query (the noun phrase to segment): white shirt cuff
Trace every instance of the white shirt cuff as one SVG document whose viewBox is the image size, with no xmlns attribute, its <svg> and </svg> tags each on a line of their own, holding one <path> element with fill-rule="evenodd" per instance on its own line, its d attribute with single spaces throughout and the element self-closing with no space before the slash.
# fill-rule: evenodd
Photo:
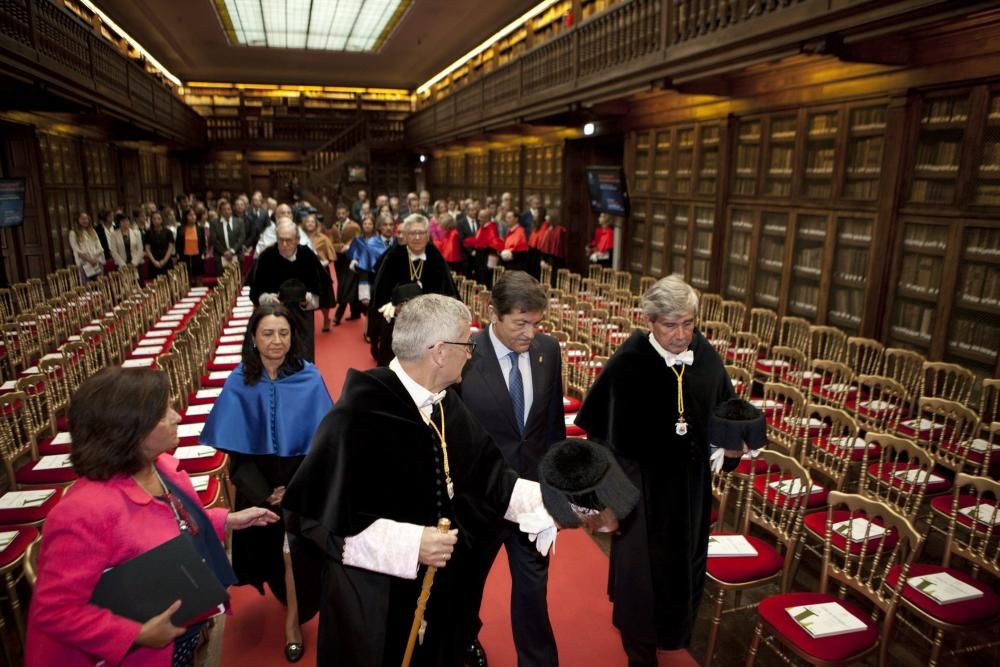
<svg viewBox="0 0 1000 667">
<path fill-rule="evenodd" d="M 515 483 L 510 501 L 504 517 L 506 520 L 517 522 L 520 514 L 533 513 L 539 510 L 545 512 L 539 483 L 520 478 L 518 478 Z"/>
<path fill-rule="evenodd" d="M 420 544 L 424 527 L 418 525 L 398 522 L 386 519 L 378 519 L 358 535 L 346 538 L 342 558 L 343 564 L 406 579 L 416 579 L 418 573 Z"/>
</svg>

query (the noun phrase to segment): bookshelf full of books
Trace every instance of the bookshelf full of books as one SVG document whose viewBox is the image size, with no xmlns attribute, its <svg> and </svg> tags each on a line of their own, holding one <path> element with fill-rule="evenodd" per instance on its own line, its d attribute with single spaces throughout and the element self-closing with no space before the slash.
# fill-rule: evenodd
<svg viewBox="0 0 1000 667">
<path fill-rule="evenodd" d="M 692 191 L 692 184 L 694 175 L 695 127 L 683 127 L 676 129 L 675 135 L 676 145 L 676 164 L 674 172 L 673 188 L 672 192 L 676 195 L 690 195 Z"/>
<path fill-rule="evenodd" d="M 714 227 L 714 207 L 694 205 L 694 226 L 691 246 L 690 277 L 690 284 L 700 290 L 705 290 L 709 287 L 711 266 L 713 231 Z"/>
<path fill-rule="evenodd" d="M 780 310 L 784 269 L 786 262 L 787 235 L 790 216 L 789 212 L 765 210 L 760 213 L 760 228 L 757 252 L 752 304 L 757 306 Z"/>
<path fill-rule="evenodd" d="M 765 166 L 764 182 L 762 194 L 768 197 L 791 197 L 792 193 L 794 158 L 798 120 L 797 115 L 793 114 L 775 115 L 770 117 Z"/>
<path fill-rule="evenodd" d="M 849 110 L 849 119 L 842 195 L 844 199 L 859 201 L 874 201 L 878 196 L 884 148 L 884 137 L 886 126 L 886 105 L 857 107 Z"/>
<path fill-rule="evenodd" d="M 798 213 L 796 217 L 789 296 L 787 311 L 791 314 L 815 321 L 820 311 L 821 301 L 821 283 L 824 272 L 824 260 L 826 240 L 828 236 L 829 215 Z"/>
<path fill-rule="evenodd" d="M 873 218 L 850 215 L 837 215 L 836 220 L 836 242 L 827 313 L 827 323 L 840 327 L 850 334 L 857 335 L 860 331 L 865 302 L 865 290 L 869 275 L 870 250 L 872 241 Z"/>
<path fill-rule="evenodd" d="M 902 221 L 901 251 L 896 279 L 895 296 L 889 328 L 889 342 L 894 345 L 914 349 L 924 354 L 929 352 L 936 322 L 937 306 L 940 297 L 950 230 L 946 224 L 914 219 Z"/>
<path fill-rule="evenodd" d="M 630 245 L 628 257 L 629 269 L 634 272 L 641 273 L 647 270 L 647 236 L 648 232 L 647 223 L 647 211 L 649 203 L 647 200 L 633 199 L 630 218 Z"/>
<path fill-rule="evenodd" d="M 669 224 L 669 205 L 664 201 L 653 201 L 650 206 L 650 234 L 648 264 L 648 274 L 658 277 L 664 276 L 664 270 L 666 254 L 667 235 Z"/>
<path fill-rule="evenodd" d="M 832 197 L 837 153 L 837 144 L 840 114 L 838 110 L 826 110 L 807 113 L 805 156 L 805 162 L 801 184 L 801 196 L 805 199 L 828 200 Z"/>
<path fill-rule="evenodd" d="M 909 197 L 910 203 L 920 203 L 948 205 L 957 203 L 958 195 L 960 158 L 966 132 L 970 106 L 970 92 L 929 97 L 922 100 L 919 119 L 919 127 Z"/>
<path fill-rule="evenodd" d="M 701 124 L 697 135 L 699 139 L 697 157 L 698 168 L 697 173 L 697 194 L 711 196 L 716 193 L 716 186 L 720 164 L 720 124 Z"/>
<path fill-rule="evenodd" d="M 751 278 L 750 269 L 750 260 L 753 236 L 754 216 L 754 210 L 742 208 L 732 208 L 729 213 L 728 247 L 726 257 L 726 272 L 725 285 L 723 290 L 725 298 L 741 301 L 745 301 L 747 296 Z"/>
<path fill-rule="evenodd" d="M 635 133 L 635 140 L 633 176 L 631 183 L 632 193 L 644 194 L 650 190 L 653 153 L 650 139 L 652 132 L 648 131 L 643 131 Z"/>
<path fill-rule="evenodd" d="M 688 251 L 689 231 L 691 220 L 691 206 L 683 203 L 676 203 L 672 205 L 673 213 L 670 226 L 669 273 L 679 274 L 688 279 Z"/>
<path fill-rule="evenodd" d="M 1000 91 L 992 91 L 989 97 L 986 115 L 986 121 L 982 143 L 982 153 L 978 167 L 973 198 L 974 204 L 989 206 L 1000 206 Z"/>
<path fill-rule="evenodd" d="M 652 191 L 657 194 L 662 195 L 668 194 L 671 175 L 671 149 L 672 143 L 670 129 L 664 129 L 653 132 L 654 142 L 653 146 L 654 150 L 652 161 L 653 166 L 652 185 Z"/>
<path fill-rule="evenodd" d="M 760 166 L 761 144 L 761 134 L 762 122 L 760 118 L 747 118 L 739 120 L 736 133 L 736 141 L 732 193 L 737 196 L 754 197 L 757 193 L 757 186 Z"/>
<path fill-rule="evenodd" d="M 1000 343 L 1000 226 L 987 227 L 979 223 L 967 223 L 964 227 L 961 248 L 960 270 L 950 317 L 947 347 L 944 355 L 945 359 L 968 367 L 979 374 L 988 375 L 993 373 L 997 366 Z"/>
</svg>

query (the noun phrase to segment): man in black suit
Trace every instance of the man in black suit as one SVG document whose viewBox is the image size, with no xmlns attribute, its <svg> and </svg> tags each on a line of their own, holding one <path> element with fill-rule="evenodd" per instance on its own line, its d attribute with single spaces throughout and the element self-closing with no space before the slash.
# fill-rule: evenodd
<svg viewBox="0 0 1000 667">
<path fill-rule="evenodd" d="M 243 248 L 244 230 L 244 220 L 233 215 L 232 207 L 228 200 L 221 199 L 218 206 L 219 218 L 210 222 L 210 233 L 214 254 L 218 261 L 217 269 L 220 275 L 224 267 L 232 261 L 238 261 Z"/>
<path fill-rule="evenodd" d="M 531 232 L 543 223 L 547 215 L 545 207 L 541 206 L 541 198 L 537 195 L 532 195 L 528 198 L 529 208 L 520 214 L 519 222 L 525 230 L 526 235 L 530 237 Z"/>
<path fill-rule="evenodd" d="M 456 221 L 457 228 L 464 255 L 463 263 L 465 276 L 474 279 L 476 278 L 475 264 L 476 250 L 466 244 L 472 242 L 479 227 L 478 218 L 481 203 L 476 199 L 470 199 L 465 201 L 465 212 L 458 215 Z"/>
<path fill-rule="evenodd" d="M 472 337 L 475 347 L 458 389 L 464 402 L 496 443 L 506 461 L 522 477 L 537 482 L 539 463 L 549 446 L 565 438 L 560 346 L 554 338 L 536 331 L 549 302 L 539 282 L 523 271 L 510 271 L 503 274 L 493 287 L 489 306 L 490 326 Z M 507 522 L 484 553 L 479 580 L 470 603 L 470 614 L 478 614 L 486 579 L 501 545 L 506 548 L 512 578 L 511 619 L 519 667 L 536 666 L 550 667 L 558 664 L 556 645 L 548 615 L 546 597 L 549 557 L 543 557 L 515 524 Z M 467 664 L 486 665 L 486 660 L 477 639 L 471 638 Z"/>
<path fill-rule="evenodd" d="M 246 223 L 243 241 L 246 253 L 254 249 L 261 233 L 271 222 L 270 215 L 264 201 L 262 193 L 258 191 L 253 193 L 251 200 L 251 205 L 247 210 L 244 217 Z"/>
</svg>

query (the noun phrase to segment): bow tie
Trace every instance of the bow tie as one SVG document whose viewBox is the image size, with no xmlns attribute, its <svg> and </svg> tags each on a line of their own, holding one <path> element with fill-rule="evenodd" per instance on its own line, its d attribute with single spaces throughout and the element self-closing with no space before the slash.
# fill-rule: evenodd
<svg viewBox="0 0 1000 667">
<path fill-rule="evenodd" d="M 672 366 L 680 364 L 688 365 L 692 365 L 694 360 L 693 350 L 687 350 L 678 355 L 676 355 L 668 351 L 667 351 L 664 358 L 668 366 Z"/>
<path fill-rule="evenodd" d="M 434 394 L 433 394 L 426 398 L 420 407 L 427 407 L 432 408 L 445 398 L 446 394 L 446 390 L 445 390 Z"/>
</svg>

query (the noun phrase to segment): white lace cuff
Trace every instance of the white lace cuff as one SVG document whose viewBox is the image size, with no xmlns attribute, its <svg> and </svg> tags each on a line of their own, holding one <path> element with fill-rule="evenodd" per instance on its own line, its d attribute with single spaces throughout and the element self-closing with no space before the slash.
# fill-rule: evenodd
<svg viewBox="0 0 1000 667">
<path fill-rule="evenodd" d="M 545 511 L 541 496 L 540 484 L 519 477 L 515 483 L 509 504 L 504 516 L 506 520 L 517 522 L 520 514 L 533 513 L 538 510 Z"/>
<path fill-rule="evenodd" d="M 380 573 L 411 580 L 417 577 L 419 564 L 418 562 L 423 526 L 384 519 L 378 519 L 358 535 L 346 538 L 342 558 L 344 564 Z"/>
</svg>

